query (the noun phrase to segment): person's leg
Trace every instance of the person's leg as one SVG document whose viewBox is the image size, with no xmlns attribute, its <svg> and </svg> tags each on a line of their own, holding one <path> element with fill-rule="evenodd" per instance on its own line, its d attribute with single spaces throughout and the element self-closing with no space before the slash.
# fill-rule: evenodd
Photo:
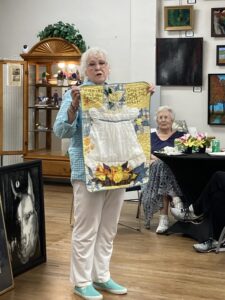
<svg viewBox="0 0 225 300">
<path fill-rule="evenodd" d="M 206 215 L 211 208 L 213 202 L 212 199 L 215 193 L 219 192 L 220 191 L 225 194 L 225 172 L 219 171 L 215 173 L 214 174 L 202 192 L 200 196 L 193 205 L 195 215 L 199 215 L 203 213 Z"/>
<path fill-rule="evenodd" d="M 105 200 L 104 205 L 102 210 L 101 221 L 99 227 L 95 246 L 95 250 L 93 268 L 92 276 L 95 288 L 107 291 L 114 294 L 123 294 L 127 293 L 127 289 L 113 281 L 110 277 L 110 273 L 109 269 L 110 261 L 113 249 L 113 241 L 116 235 L 117 231 L 117 227 L 124 199 L 125 189 L 115 189 L 117 190 L 105 191 Z"/>
<path fill-rule="evenodd" d="M 168 229 L 169 225 L 168 211 L 169 207 L 170 200 L 168 196 L 165 195 L 163 198 L 163 208 L 160 209 L 159 222 L 158 226 L 156 230 L 156 233 L 163 233 Z"/>
<path fill-rule="evenodd" d="M 201 193 L 201 194 L 198 199 L 194 203 L 190 205 L 188 209 L 181 210 L 174 208 L 171 209 L 171 212 L 174 217 L 179 220 L 183 220 L 188 221 L 196 220 L 205 216 L 212 214 L 212 207 L 214 204 L 214 198 L 215 194 L 220 193 L 224 194 L 225 196 L 225 172 L 219 171 L 215 173 L 214 174 L 210 180 Z M 223 201 L 224 197 L 222 197 Z M 210 218 L 212 218 L 211 215 Z"/>
<path fill-rule="evenodd" d="M 212 204 L 211 208 L 213 231 L 213 238 L 216 240 L 218 240 L 223 229 L 225 225 L 225 190 L 221 190 L 217 192 L 216 191 L 212 199 Z"/>
<path fill-rule="evenodd" d="M 215 251 L 217 247 L 219 238 L 222 231 L 225 225 L 225 190 L 219 189 L 221 190 L 216 191 L 216 189 L 212 195 L 211 194 L 210 202 L 211 204 L 209 209 L 207 213 L 208 224 L 208 228 L 207 229 L 209 233 L 208 235 L 208 239 L 202 243 L 196 244 L 193 245 L 193 248 L 198 252 L 206 253 L 208 252 Z"/>
<path fill-rule="evenodd" d="M 103 192 L 105 195 L 104 205 L 102 209 L 101 216 L 101 221 L 99 225 L 96 241 L 94 253 L 93 270 L 92 276 L 94 281 L 101 282 L 105 282 L 110 279 L 109 266 L 113 248 L 113 241 L 116 235 L 117 231 L 117 227 L 122 207 L 124 201 L 125 191 L 124 189 L 115 189 L 117 190 L 105 191 Z"/>
<path fill-rule="evenodd" d="M 160 215 L 168 215 L 168 213 L 169 205 L 170 201 L 168 196 L 164 196 L 163 199 L 163 207 L 160 211 Z"/>
<path fill-rule="evenodd" d="M 74 226 L 72 234 L 72 247 L 71 266 L 70 279 L 74 286 L 81 287 L 87 286 L 92 284 L 92 272 L 94 256 L 94 252 L 97 235 L 99 227 L 101 220 L 102 209 L 104 205 L 104 192 L 96 192 L 94 193 L 88 192 L 84 183 L 80 181 L 76 181 L 73 183 L 74 193 Z"/>
</svg>

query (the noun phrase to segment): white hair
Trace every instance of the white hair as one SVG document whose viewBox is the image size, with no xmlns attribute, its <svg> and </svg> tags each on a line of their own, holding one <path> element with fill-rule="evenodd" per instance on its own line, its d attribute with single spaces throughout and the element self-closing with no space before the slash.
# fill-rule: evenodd
<svg viewBox="0 0 225 300">
<path fill-rule="evenodd" d="M 100 55 L 104 57 L 108 65 L 109 65 L 109 61 L 107 52 L 103 49 L 97 47 L 94 47 L 90 48 L 82 54 L 81 58 L 80 69 L 81 76 L 84 78 L 86 77 L 86 72 L 88 65 L 88 59 L 92 56 Z"/>
<path fill-rule="evenodd" d="M 170 113 L 172 121 L 176 120 L 175 119 L 175 115 L 173 111 L 170 107 L 165 105 L 166 106 L 160 106 L 156 112 L 155 117 L 155 121 L 157 118 L 158 114 L 162 111 L 168 111 Z"/>
</svg>

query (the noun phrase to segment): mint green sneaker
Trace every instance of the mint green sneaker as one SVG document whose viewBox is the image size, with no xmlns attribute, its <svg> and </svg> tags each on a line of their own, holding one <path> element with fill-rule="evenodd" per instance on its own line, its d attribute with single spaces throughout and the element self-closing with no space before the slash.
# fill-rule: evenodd
<svg viewBox="0 0 225 300">
<path fill-rule="evenodd" d="M 114 294 L 119 294 L 117 295 L 126 294 L 128 289 L 118 284 L 111 279 L 106 282 L 100 283 L 98 282 L 94 282 L 93 284 L 95 288 L 101 290 Z"/>
<path fill-rule="evenodd" d="M 103 298 L 103 296 L 94 288 L 92 284 L 89 285 L 84 287 L 76 287 L 75 285 L 74 292 L 77 296 L 78 295 L 84 299 L 89 300 L 102 300 Z"/>
</svg>

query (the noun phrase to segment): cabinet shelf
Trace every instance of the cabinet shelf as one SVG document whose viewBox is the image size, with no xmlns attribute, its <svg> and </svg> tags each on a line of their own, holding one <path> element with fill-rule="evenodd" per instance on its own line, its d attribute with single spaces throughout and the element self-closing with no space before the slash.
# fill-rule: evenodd
<svg viewBox="0 0 225 300">
<path fill-rule="evenodd" d="M 53 88 L 57 88 L 55 87 L 59 88 L 57 87 L 62 88 L 69 88 L 73 86 L 74 85 L 64 85 L 50 84 L 46 83 L 48 84 L 38 83 L 36 83 L 35 85 L 38 89 L 38 87 Z"/>
<path fill-rule="evenodd" d="M 43 129 L 36 129 L 28 131 L 30 132 L 43 133 L 52 132 L 53 134 L 53 129 L 45 129 L 47 130 Z"/>
<path fill-rule="evenodd" d="M 43 110 L 59 110 L 60 107 L 56 106 L 43 106 L 45 105 L 41 106 L 43 105 L 38 106 L 40 105 L 37 105 L 33 106 L 29 106 L 28 109 L 32 109 Z"/>
</svg>

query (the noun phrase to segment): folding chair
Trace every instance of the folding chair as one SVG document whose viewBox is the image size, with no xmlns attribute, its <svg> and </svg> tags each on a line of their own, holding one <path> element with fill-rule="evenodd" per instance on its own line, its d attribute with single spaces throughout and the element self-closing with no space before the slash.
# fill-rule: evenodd
<svg viewBox="0 0 225 300">
<path fill-rule="evenodd" d="M 218 243 L 216 250 L 217 255 L 221 250 L 221 246 L 225 241 L 225 225 L 221 233 L 219 238 Z M 222 250 L 225 251 L 225 249 Z"/>
<path fill-rule="evenodd" d="M 138 219 L 138 227 L 134 227 L 123 223 L 119 222 L 119 225 L 124 226 L 131 229 L 138 231 L 141 231 L 141 221 L 140 217 L 141 213 L 141 188 L 142 187 L 139 186 L 135 187 L 127 188 L 126 191 L 127 192 L 137 191 L 137 196 L 138 197 L 125 200 L 125 201 L 138 202 L 137 210 L 136 215 L 136 219 Z"/>
</svg>

